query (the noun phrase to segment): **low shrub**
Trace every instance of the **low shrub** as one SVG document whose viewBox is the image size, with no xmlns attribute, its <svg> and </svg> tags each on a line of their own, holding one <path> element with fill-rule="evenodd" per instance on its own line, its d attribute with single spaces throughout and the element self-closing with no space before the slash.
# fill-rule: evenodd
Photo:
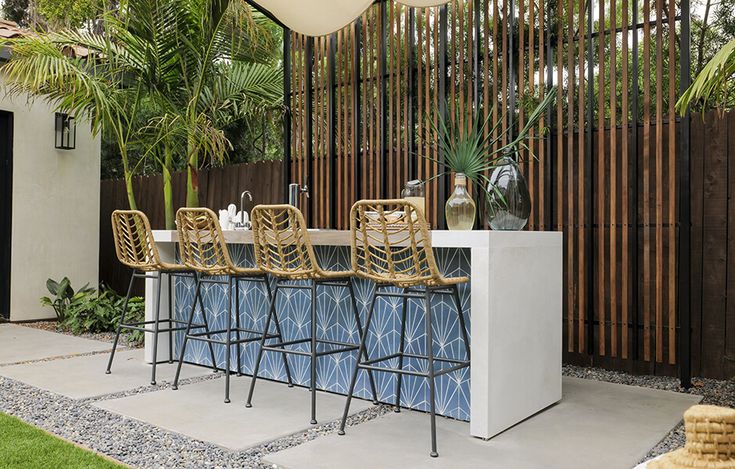
<svg viewBox="0 0 735 469">
<path fill-rule="evenodd" d="M 67 278 L 59 282 L 48 283 L 50 292 L 57 285 L 66 287 L 56 289 L 58 293 L 55 299 L 45 297 L 40 300 L 43 305 L 52 306 L 55 310 L 59 319 L 59 328 L 75 334 L 109 332 L 115 331 L 118 325 L 125 301 L 125 297 L 118 294 L 110 288 L 101 285 L 99 291 L 85 286 L 77 292 L 73 291 Z M 145 313 L 144 300 L 140 297 L 133 297 L 129 300 L 126 316 L 126 322 L 143 322 Z M 144 333 L 140 331 L 128 331 L 128 343 L 139 344 L 143 342 Z"/>
</svg>

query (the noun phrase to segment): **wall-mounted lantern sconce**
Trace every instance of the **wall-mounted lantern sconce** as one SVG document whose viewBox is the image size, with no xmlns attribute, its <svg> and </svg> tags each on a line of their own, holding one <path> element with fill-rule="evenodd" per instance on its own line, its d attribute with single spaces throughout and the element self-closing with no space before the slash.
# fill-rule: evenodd
<svg viewBox="0 0 735 469">
<path fill-rule="evenodd" d="M 70 150 L 75 149 L 76 141 L 76 125 L 75 118 L 64 113 L 55 113 L 55 149 Z"/>
</svg>

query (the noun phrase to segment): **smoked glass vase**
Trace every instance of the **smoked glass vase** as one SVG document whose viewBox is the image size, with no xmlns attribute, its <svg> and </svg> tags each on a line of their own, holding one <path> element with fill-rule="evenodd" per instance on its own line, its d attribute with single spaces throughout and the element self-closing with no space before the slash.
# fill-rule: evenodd
<svg viewBox="0 0 735 469">
<path fill-rule="evenodd" d="M 487 189 L 487 221 L 491 229 L 496 230 L 516 231 L 521 230 L 526 226 L 531 212 L 531 201 L 527 183 L 516 161 L 512 158 L 507 156 L 499 161 L 499 165 L 492 171 Z"/>
<path fill-rule="evenodd" d="M 449 230 L 473 230 L 476 211 L 476 206 L 474 201 L 467 190 L 467 183 L 465 174 L 461 173 L 455 174 L 455 187 L 453 192 L 447 201 L 445 207 L 445 215 L 447 226 Z"/>
</svg>

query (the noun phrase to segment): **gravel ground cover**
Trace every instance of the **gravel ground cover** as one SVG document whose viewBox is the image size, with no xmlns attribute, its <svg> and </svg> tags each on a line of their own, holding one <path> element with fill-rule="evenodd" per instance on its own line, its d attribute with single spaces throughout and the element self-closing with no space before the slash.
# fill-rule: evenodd
<svg viewBox="0 0 735 469">
<path fill-rule="evenodd" d="M 46 321 L 40 321 L 25 323 L 17 323 L 19 325 L 72 336 L 112 343 L 114 340 L 115 332 L 90 333 L 78 334 L 74 334 L 69 331 L 58 328 L 58 322 L 54 320 L 50 320 Z M 129 343 L 127 334 L 123 333 L 122 332 L 119 344 L 129 348 L 139 348 L 143 347 L 143 343 Z"/>
<path fill-rule="evenodd" d="M 693 379 L 693 387 L 687 390 L 680 387 L 678 378 L 657 376 L 637 376 L 619 372 L 605 370 L 597 368 L 588 368 L 573 366 L 564 366 L 563 375 L 568 376 L 609 382 L 698 395 L 703 397 L 702 404 L 709 404 L 728 407 L 735 407 L 735 380 L 718 380 L 697 378 Z M 682 422 L 660 441 L 648 454 L 643 460 L 647 460 L 659 455 L 683 446 L 685 441 L 684 427 Z"/>
</svg>

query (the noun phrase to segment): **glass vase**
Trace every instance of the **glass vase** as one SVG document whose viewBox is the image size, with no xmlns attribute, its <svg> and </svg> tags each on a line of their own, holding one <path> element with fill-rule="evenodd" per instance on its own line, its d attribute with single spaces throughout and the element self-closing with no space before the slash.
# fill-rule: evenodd
<svg viewBox="0 0 735 469">
<path fill-rule="evenodd" d="M 467 190 L 467 182 L 465 174 L 458 172 L 455 176 L 455 187 L 453 192 L 447 201 L 445 207 L 445 216 L 447 225 L 450 230 L 469 230 L 473 229 L 476 211 L 476 206 L 474 201 Z"/>
<path fill-rule="evenodd" d="M 522 230 L 526 225 L 531 212 L 531 201 L 527 183 L 517 163 L 512 157 L 504 156 L 491 174 L 487 189 L 487 220 L 492 230 Z"/>
</svg>

